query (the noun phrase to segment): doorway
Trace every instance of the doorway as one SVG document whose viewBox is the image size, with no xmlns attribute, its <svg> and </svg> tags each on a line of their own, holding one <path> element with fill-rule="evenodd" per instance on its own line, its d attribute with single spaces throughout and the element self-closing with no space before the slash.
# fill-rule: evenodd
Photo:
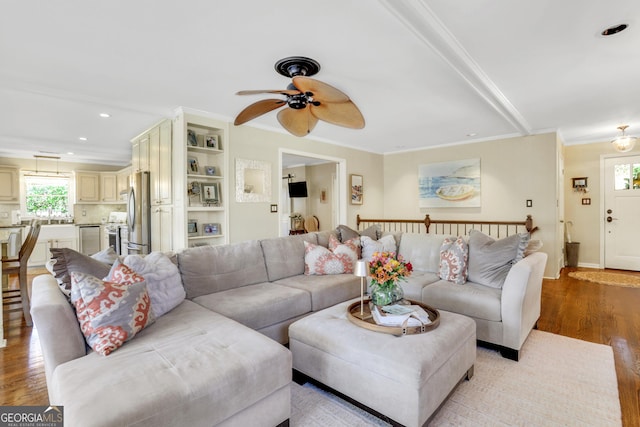
<svg viewBox="0 0 640 427">
<path fill-rule="evenodd" d="M 317 216 L 320 223 L 320 230 L 329 230 L 346 221 L 346 160 L 344 159 L 287 149 L 280 149 L 280 169 L 282 180 L 279 197 L 280 207 L 279 236 L 290 234 L 291 224 L 291 216 L 295 211 L 303 216 Z M 288 182 L 307 182 L 307 197 L 301 198 L 289 198 Z"/>
<path fill-rule="evenodd" d="M 604 158 L 604 196 L 603 217 L 604 267 L 607 268 L 640 271 L 640 223 L 638 219 L 640 215 L 640 156 L 626 156 L 622 157 Z"/>
</svg>

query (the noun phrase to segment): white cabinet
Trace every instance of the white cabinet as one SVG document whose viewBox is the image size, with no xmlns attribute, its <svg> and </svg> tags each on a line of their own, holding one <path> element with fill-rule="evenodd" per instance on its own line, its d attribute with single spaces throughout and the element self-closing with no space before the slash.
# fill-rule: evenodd
<svg viewBox="0 0 640 427">
<path fill-rule="evenodd" d="M 76 200 L 78 203 L 93 202 L 100 202 L 100 174 L 92 172 L 76 172 Z"/>
<path fill-rule="evenodd" d="M 77 227 L 73 225 L 42 225 L 38 239 L 28 263 L 29 266 L 43 266 L 51 257 L 50 248 L 70 248 L 76 250 L 78 249 L 78 244 Z"/>
<path fill-rule="evenodd" d="M 145 171 L 149 171 L 149 134 L 148 132 L 136 138 L 132 142 L 132 171 L 135 172 Z"/>
<path fill-rule="evenodd" d="M 174 250 L 192 246 L 228 244 L 228 203 L 226 182 L 228 159 L 228 123 L 211 118 L 183 113 L 174 119 L 173 132 L 174 164 Z"/>
<path fill-rule="evenodd" d="M 166 120 L 151 130 L 149 134 L 149 165 L 150 179 L 151 205 L 170 205 L 172 202 L 172 144 L 171 121 Z"/>
<path fill-rule="evenodd" d="M 19 202 L 19 190 L 18 169 L 16 168 L 4 167 L 0 167 L 0 202 Z"/>
<path fill-rule="evenodd" d="M 173 217 L 173 208 L 165 206 L 151 206 L 151 251 L 162 251 L 164 252 L 172 250 L 172 239 Z"/>
<path fill-rule="evenodd" d="M 118 197 L 124 192 L 126 193 L 129 189 L 129 179 L 131 172 L 132 167 L 128 167 L 117 172 L 116 180 L 117 190 L 116 190 Z"/>
<path fill-rule="evenodd" d="M 86 204 L 107 203 L 125 203 L 119 198 L 118 183 L 118 172 L 103 172 L 81 171 L 75 171 L 76 203 Z"/>
<path fill-rule="evenodd" d="M 109 172 L 110 173 L 104 172 L 100 174 L 100 200 L 103 202 L 118 202 L 117 181 L 117 174 Z"/>
</svg>

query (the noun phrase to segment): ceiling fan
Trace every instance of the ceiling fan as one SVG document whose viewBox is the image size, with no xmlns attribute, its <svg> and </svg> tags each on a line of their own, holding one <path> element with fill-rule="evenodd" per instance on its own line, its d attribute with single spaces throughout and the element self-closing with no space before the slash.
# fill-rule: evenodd
<svg viewBox="0 0 640 427">
<path fill-rule="evenodd" d="M 309 78 L 320 70 L 319 62 L 309 58 L 297 56 L 280 59 L 275 65 L 276 72 L 293 80 L 285 90 L 246 90 L 237 92 L 237 95 L 250 95 L 267 93 L 284 95 L 286 99 L 266 99 L 253 103 L 240 112 L 234 121 L 234 125 L 241 125 L 266 113 L 284 106 L 288 106 L 277 114 L 277 118 L 281 125 L 292 134 L 300 137 L 305 136 L 311 132 L 319 120 L 348 128 L 359 129 L 364 128 L 365 123 L 361 112 L 348 96 L 339 90 L 323 82 Z"/>
</svg>

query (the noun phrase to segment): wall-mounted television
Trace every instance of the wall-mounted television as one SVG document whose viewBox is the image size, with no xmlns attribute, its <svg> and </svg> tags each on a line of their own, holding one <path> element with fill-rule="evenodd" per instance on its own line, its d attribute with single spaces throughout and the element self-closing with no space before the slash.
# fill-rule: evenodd
<svg viewBox="0 0 640 427">
<path fill-rule="evenodd" d="M 302 181 L 300 182 L 292 182 L 288 183 L 289 191 L 289 197 L 293 198 L 308 197 L 308 195 L 306 181 Z"/>
</svg>

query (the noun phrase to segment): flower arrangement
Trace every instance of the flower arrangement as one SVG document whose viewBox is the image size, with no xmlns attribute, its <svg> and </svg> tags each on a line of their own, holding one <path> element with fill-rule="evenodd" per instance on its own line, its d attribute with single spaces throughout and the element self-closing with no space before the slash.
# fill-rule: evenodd
<svg viewBox="0 0 640 427">
<path fill-rule="evenodd" d="M 396 282 L 411 275 L 413 268 L 411 263 L 404 260 L 403 257 L 398 255 L 394 252 L 374 252 L 371 260 L 369 264 L 369 276 L 376 285 L 382 290 L 391 290 L 396 286 Z"/>
</svg>

